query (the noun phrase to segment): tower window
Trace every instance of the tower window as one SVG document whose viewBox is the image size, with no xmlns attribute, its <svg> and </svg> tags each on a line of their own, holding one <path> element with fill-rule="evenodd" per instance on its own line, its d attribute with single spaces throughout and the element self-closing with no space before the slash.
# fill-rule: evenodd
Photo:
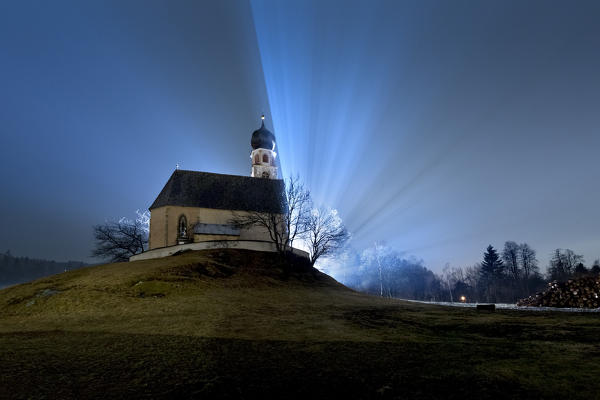
<svg viewBox="0 0 600 400">
<path fill-rule="evenodd" d="M 259 154 L 256 154 L 254 160 L 255 164 L 261 163 L 260 162 L 260 158 Z"/>
<path fill-rule="evenodd" d="M 263 162 L 265 163 L 269 163 L 269 158 L 267 154 L 263 154 Z"/>
</svg>

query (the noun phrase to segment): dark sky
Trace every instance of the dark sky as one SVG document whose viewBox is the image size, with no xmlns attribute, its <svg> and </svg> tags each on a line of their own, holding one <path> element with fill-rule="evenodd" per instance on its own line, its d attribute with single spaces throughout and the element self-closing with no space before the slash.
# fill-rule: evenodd
<svg viewBox="0 0 600 400">
<path fill-rule="evenodd" d="M 178 162 L 182 168 L 244 175 L 250 173 L 249 140 L 263 111 L 276 134 L 283 174 L 300 173 L 318 201 L 338 209 L 353 235 L 353 246 L 360 249 L 378 239 L 418 257 L 437 272 L 447 262 L 456 265 L 474 264 L 489 243 L 501 247 L 506 240 L 526 241 L 536 249 L 544 267 L 552 248 L 571 248 L 591 261 L 600 256 L 600 23 L 600 2 L 594 1 L 302 1 L 106 1 L 0 2 L 0 165 L 2 181 L 0 245 L 16 254 L 59 259 L 87 259 L 92 247 L 91 225 L 149 207 Z"/>
</svg>

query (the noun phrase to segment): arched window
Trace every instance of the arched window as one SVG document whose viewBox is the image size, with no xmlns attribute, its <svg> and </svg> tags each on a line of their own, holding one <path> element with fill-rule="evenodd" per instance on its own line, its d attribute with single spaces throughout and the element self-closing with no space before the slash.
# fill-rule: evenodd
<svg viewBox="0 0 600 400">
<path fill-rule="evenodd" d="M 269 158 L 267 154 L 263 154 L 263 163 L 269 163 Z"/>
<path fill-rule="evenodd" d="M 179 217 L 178 228 L 178 237 L 182 238 L 186 238 L 187 236 L 187 220 L 184 214 Z"/>
<path fill-rule="evenodd" d="M 254 159 L 254 163 L 257 164 L 261 163 L 260 162 L 260 158 L 259 154 L 256 154 Z"/>
</svg>

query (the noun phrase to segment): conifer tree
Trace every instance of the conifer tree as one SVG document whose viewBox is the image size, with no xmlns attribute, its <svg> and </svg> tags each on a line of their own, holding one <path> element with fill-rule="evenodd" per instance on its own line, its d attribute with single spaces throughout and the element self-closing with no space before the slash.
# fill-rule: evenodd
<svg viewBox="0 0 600 400">
<path fill-rule="evenodd" d="M 504 265 L 497 251 L 493 247 L 492 245 L 489 245 L 486 250 L 484 254 L 484 260 L 481 265 L 482 273 L 483 276 L 492 278 L 492 279 L 500 277 L 502 274 Z"/>
<path fill-rule="evenodd" d="M 487 301 L 495 301 L 496 294 L 495 288 L 503 276 L 503 271 L 504 265 L 497 251 L 490 244 L 484 254 L 484 259 L 481 265 L 480 270 L 481 280 L 485 289 Z"/>
</svg>

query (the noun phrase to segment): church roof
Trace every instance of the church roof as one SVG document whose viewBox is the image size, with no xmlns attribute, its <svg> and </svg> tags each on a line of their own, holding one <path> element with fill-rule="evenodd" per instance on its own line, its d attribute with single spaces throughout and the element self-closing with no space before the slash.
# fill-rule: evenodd
<svg viewBox="0 0 600 400">
<path fill-rule="evenodd" d="M 243 211 L 274 212 L 280 213 L 285 209 L 284 184 L 283 180 L 220 174 L 196 171 L 175 170 L 153 204 L 150 206 L 150 210 L 165 206 L 181 206 Z"/>
</svg>

